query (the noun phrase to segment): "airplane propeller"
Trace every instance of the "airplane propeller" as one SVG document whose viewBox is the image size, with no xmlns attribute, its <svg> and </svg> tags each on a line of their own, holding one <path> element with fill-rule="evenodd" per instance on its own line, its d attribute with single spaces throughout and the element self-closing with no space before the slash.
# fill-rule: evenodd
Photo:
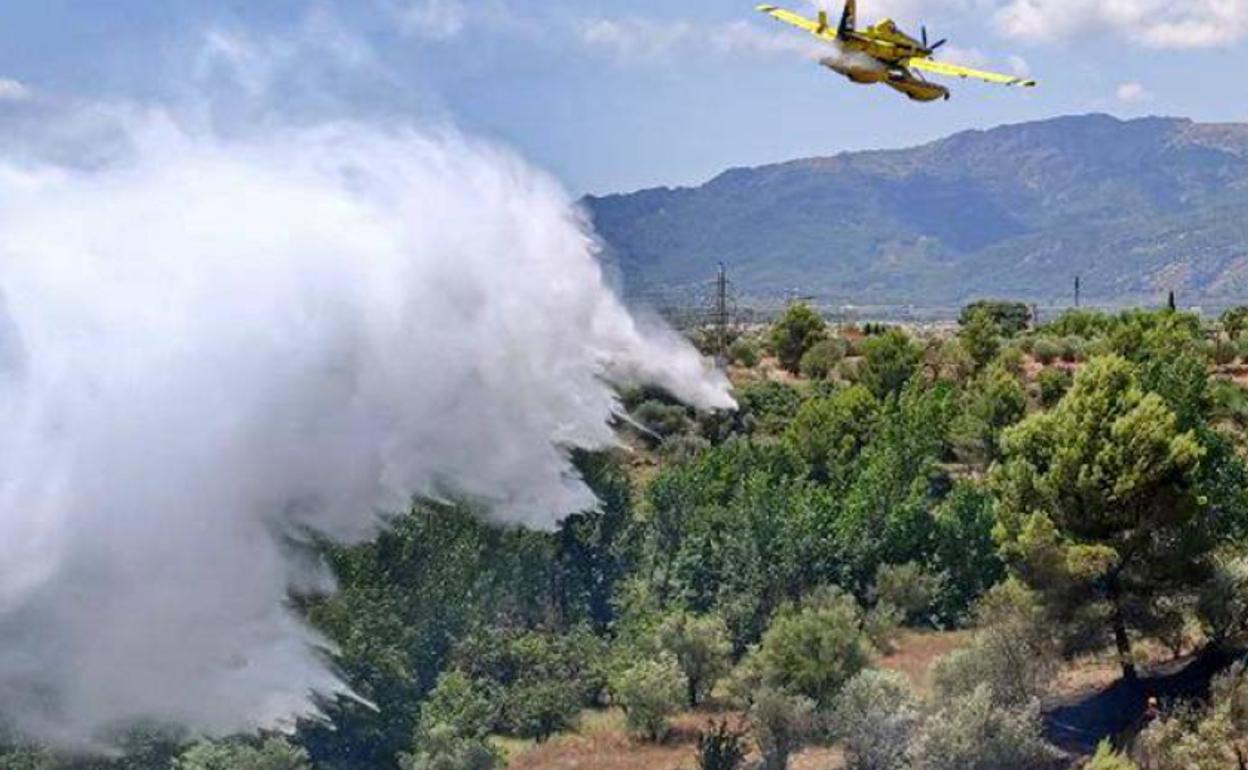
<svg viewBox="0 0 1248 770">
<path fill-rule="evenodd" d="M 921 29 L 923 46 L 929 53 L 937 50 L 947 42 L 947 39 L 942 39 L 930 45 L 928 43 L 928 35 L 925 25 Z"/>
</svg>

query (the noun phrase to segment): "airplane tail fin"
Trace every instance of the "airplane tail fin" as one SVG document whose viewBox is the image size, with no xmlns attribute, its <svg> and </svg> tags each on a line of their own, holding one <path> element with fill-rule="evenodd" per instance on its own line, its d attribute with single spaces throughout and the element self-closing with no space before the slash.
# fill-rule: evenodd
<svg viewBox="0 0 1248 770">
<path fill-rule="evenodd" d="M 846 0 L 844 9 L 838 29 L 838 34 L 842 35 L 847 32 L 851 32 L 855 30 L 856 26 L 856 0 Z"/>
</svg>

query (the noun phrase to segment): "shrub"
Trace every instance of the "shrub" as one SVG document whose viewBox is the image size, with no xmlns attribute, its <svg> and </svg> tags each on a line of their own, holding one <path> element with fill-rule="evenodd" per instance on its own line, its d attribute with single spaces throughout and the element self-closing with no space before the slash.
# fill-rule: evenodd
<svg viewBox="0 0 1248 770">
<path fill-rule="evenodd" d="M 400 770 L 494 770 L 502 765 L 503 759 L 500 753 L 483 739 L 464 736 L 451 724 L 439 724 L 426 731 L 414 754 L 402 754 L 399 758 Z M 242 770 L 242 768 L 231 767 L 220 770 Z"/>
<path fill-rule="evenodd" d="M 713 726 L 711 730 L 702 732 L 698 739 L 698 770 L 737 770 L 744 761 L 746 750 L 744 739 L 744 733 L 731 728 L 725 719 Z"/>
<path fill-rule="evenodd" d="M 956 384 L 965 382 L 975 375 L 976 362 L 959 339 L 953 338 L 928 348 L 925 365 L 933 380 L 951 382 Z"/>
<path fill-rule="evenodd" d="M 847 346 L 843 339 L 836 338 L 822 340 L 814 344 L 802 357 L 800 363 L 801 374 L 813 380 L 825 380 L 835 371 L 838 365 L 846 356 Z"/>
<path fill-rule="evenodd" d="M 669 718 L 680 706 L 682 694 L 682 676 L 679 666 L 671 655 L 666 653 L 649 659 L 639 660 L 612 677 L 610 687 L 614 702 L 623 709 L 629 731 L 648 740 L 659 742 L 666 737 L 669 727 Z"/>
<path fill-rule="evenodd" d="M 1210 641 L 1216 645 L 1226 643 L 1248 628 L 1248 556 L 1227 553 L 1217 555 L 1214 560 L 1212 576 L 1201 585 L 1197 605 L 1197 614 Z"/>
<path fill-rule="evenodd" d="M 815 343 L 801 358 L 801 373 L 812 379 L 827 379 L 836 369 L 837 364 L 845 360 L 845 355 L 849 348 L 849 344 L 839 337 L 831 337 Z"/>
<path fill-rule="evenodd" d="M 1083 338 L 1076 336 L 1068 336 L 1062 340 L 1062 356 L 1063 360 L 1069 363 L 1075 363 L 1084 360 L 1086 343 Z"/>
<path fill-rule="evenodd" d="M 1051 364 L 1057 360 L 1063 353 L 1063 347 L 1062 342 L 1052 337 L 1046 336 L 1041 336 L 1036 339 L 1032 346 L 1032 352 L 1035 359 L 1046 366 Z"/>
<path fill-rule="evenodd" d="M 761 354 L 758 344 L 748 338 L 742 337 L 734 341 L 729 348 L 728 354 L 731 361 L 747 368 L 753 368 L 760 362 Z"/>
<path fill-rule="evenodd" d="M 757 654 L 767 683 L 806 696 L 819 705 L 828 703 L 846 682 L 867 666 L 869 661 L 868 646 L 860 629 L 860 611 L 854 598 L 831 588 L 805 608 L 788 607 L 780 612 L 764 635 Z"/>
<path fill-rule="evenodd" d="M 940 659 L 932 668 L 932 687 L 940 700 L 950 700 L 966 696 L 983 688 L 997 705 L 1009 707 L 1025 704 L 1045 694 L 1057 666 L 1056 649 L 1045 629 L 1042 610 L 1034 594 L 1012 580 L 991 589 L 977 607 L 979 628 L 969 645 Z"/>
<path fill-rule="evenodd" d="M 904 613 L 893 605 L 882 601 L 877 603 L 863 616 L 862 627 L 863 633 L 874 648 L 882 653 L 889 654 L 895 651 L 896 645 L 904 618 Z"/>
<path fill-rule="evenodd" d="M 1056 367 L 1047 367 L 1038 374 L 1036 381 L 1039 401 L 1044 408 L 1052 408 L 1063 398 L 1073 383 L 1073 377 L 1068 370 Z"/>
<path fill-rule="evenodd" d="M 696 459 L 713 445 L 710 441 L 700 436 L 681 434 L 666 437 L 659 446 L 659 453 L 664 461 L 673 464 L 687 463 Z"/>
<path fill-rule="evenodd" d="M 929 619 L 933 605 L 942 590 L 944 580 L 941 575 L 931 573 L 919 564 L 911 562 L 903 565 L 882 565 L 878 568 L 871 594 L 876 601 L 891 605 L 900 611 L 903 621 L 909 623 Z"/>
<path fill-rule="evenodd" d="M 832 734 L 843 743 L 848 770 L 904 770 L 907 766 L 907 754 L 911 739 L 921 723 L 919 705 L 904 675 L 894 672 L 869 670 L 860 673 L 845 686 L 834 702 L 832 713 Z"/>
<path fill-rule="evenodd" d="M 693 708 L 710 693 L 717 681 L 729 671 L 732 647 L 727 626 L 721 618 L 714 616 L 697 617 L 682 613 L 669 616 L 660 626 L 658 632 L 659 645 L 675 659 L 684 677 L 688 707 Z"/>
<path fill-rule="evenodd" d="M 690 422 L 684 407 L 672 404 L 667 404 L 657 400 L 648 400 L 637 407 L 633 414 L 633 418 L 641 425 L 661 438 L 665 438 L 685 431 L 689 427 Z"/>
<path fill-rule="evenodd" d="M 806 303 L 796 302 L 789 305 L 785 312 L 771 329 L 771 344 L 782 367 L 793 374 L 799 373 L 801 360 L 807 351 L 826 336 L 826 325 L 822 317 Z"/>
<path fill-rule="evenodd" d="M 1061 754 L 1043 740 L 1038 702 L 1033 702 L 1021 708 L 1008 709 L 998 706 L 987 686 L 980 686 L 969 695 L 947 701 L 927 721 L 914 740 L 912 770 L 1037 770 L 1050 767 Z"/>
<path fill-rule="evenodd" d="M 1231 338 L 1239 336 L 1241 332 L 1248 330 L 1248 306 L 1236 306 L 1226 310 L 1221 316 L 1220 319 L 1224 329 Z"/>
<path fill-rule="evenodd" d="M 1226 366 L 1232 364 L 1235 360 L 1238 354 L 1237 347 L 1233 341 L 1219 338 L 1212 342 L 1211 356 L 1214 363 L 1219 366 Z"/>
<path fill-rule="evenodd" d="M 256 743 L 233 739 L 219 741 L 203 740 L 193 745 L 174 761 L 175 770 L 308 770 L 310 763 L 307 752 L 302 748 L 292 744 L 284 738 L 272 737 Z"/>
<path fill-rule="evenodd" d="M 1214 713 L 1206 716 L 1193 712 L 1181 712 L 1154 721 L 1138 736 L 1135 747 L 1139 766 L 1145 770 L 1228 770 L 1239 765 L 1236 750 L 1232 743 L 1234 729 L 1225 714 Z"/>
<path fill-rule="evenodd" d="M 810 699 L 771 688 L 766 688 L 756 694 L 748 716 L 762 759 L 760 770 L 786 770 L 790 755 L 800 750 L 810 739 L 814 731 L 814 704 Z"/>
<path fill-rule="evenodd" d="M 737 396 L 744 419 L 751 422 L 764 433 L 777 433 L 783 430 L 785 426 L 797 413 L 803 402 L 802 394 L 792 385 L 771 381 L 748 383 L 737 391 Z"/>
<path fill-rule="evenodd" d="M 1125 755 L 1114 752 L 1109 740 L 1103 740 L 1098 746 L 1096 752 L 1089 763 L 1085 765 L 1084 770 L 1138 770 L 1137 766 L 1128 759 Z"/>
<path fill-rule="evenodd" d="M 1016 343 L 1002 348 L 992 363 L 1008 372 L 1016 378 L 1022 378 L 1025 372 L 1025 356 L 1021 345 Z"/>
<path fill-rule="evenodd" d="M 0 768 L 7 770 L 62 770 L 61 765 L 46 751 L 37 747 L 29 745 L 13 746 L 7 740 L 0 744 Z"/>
</svg>

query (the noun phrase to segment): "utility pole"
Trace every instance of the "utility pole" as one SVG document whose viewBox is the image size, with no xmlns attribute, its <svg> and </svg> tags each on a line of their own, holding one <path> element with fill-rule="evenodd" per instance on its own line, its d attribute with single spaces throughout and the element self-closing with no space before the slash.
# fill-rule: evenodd
<svg viewBox="0 0 1248 770">
<path fill-rule="evenodd" d="M 1074 285 L 1074 307 L 1078 310 L 1081 306 L 1081 280 L 1080 276 L 1076 275 Z"/>
<path fill-rule="evenodd" d="M 716 281 L 716 289 L 714 319 L 716 334 L 717 355 L 726 359 L 727 355 L 728 337 L 729 332 L 728 285 L 726 269 L 725 265 L 721 262 L 718 267 L 718 273 Z"/>
</svg>

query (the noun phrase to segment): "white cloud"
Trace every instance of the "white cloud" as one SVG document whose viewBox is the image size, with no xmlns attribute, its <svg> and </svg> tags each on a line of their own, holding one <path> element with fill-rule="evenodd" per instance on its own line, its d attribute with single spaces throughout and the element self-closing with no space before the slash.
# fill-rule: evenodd
<svg viewBox="0 0 1248 770">
<path fill-rule="evenodd" d="M 395 22 L 401 33 L 409 37 L 435 42 L 446 42 L 461 39 L 470 31 L 483 30 L 525 35 L 548 34 L 549 30 L 544 24 L 535 22 L 532 13 L 520 13 L 511 8 L 506 0 L 382 0 L 382 7 Z"/>
<path fill-rule="evenodd" d="M 1023 57 L 1016 55 L 1010 55 L 1007 60 L 1011 73 L 1018 77 L 1029 77 L 1031 74 L 1031 68 L 1029 62 Z"/>
<path fill-rule="evenodd" d="M 1228 46 L 1248 37 L 1248 0 L 1190 0 L 1181 4 L 1169 0 L 1011 0 L 997 10 L 994 19 L 998 31 L 1007 37 L 1032 41 L 1049 41 L 1082 33 L 1115 33 L 1148 47 L 1177 49 Z"/>
<path fill-rule="evenodd" d="M 0 78 L 0 102 L 6 102 L 23 101 L 29 99 L 32 95 L 31 90 L 25 85 L 17 80 Z"/>
<path fill-rule="evenodd" d="M 828 48 L 800 36 L 768 31 L 745 21 L 707 25 L 683 20 L 664 20 L 640 17 L 615 19 L 600 18 L 582 22 L 579 32 L 579 41 L 584 48 L 607 54 L 624 64 L 649 63 L 677 56 L 716 54 L 762 57 L 777 55 L 814 55 L 821 52 L 826 56 Z"/>
<path fill-rule="evenodd" d="M 938 51 L 938 58 L 943 61 L 947 61 L 964 66 L 976 68 L 988 68 L 991 64 L 990 57 L 981 50 L 973 48 L 963 48 L 953 45 L 945 45 Z"/>
<path fill-rule="evenodd" d="M 1115 93 L 1117 99 L 1122 102 L 1127 103 L 1145 103 L 1154 100 L 1154 94 L 1138 82 L 1126 82 L 1117 86 Z"/>
<path fill-rule="evenodd" d="M 459 0 L 422 0 L 408 5 L 395 7 L 395 15 L 403 32 L 414 36 L 439 41 L 456 38 L 466 29 L 471 14 L 467 6 Z"/>
</svg>

